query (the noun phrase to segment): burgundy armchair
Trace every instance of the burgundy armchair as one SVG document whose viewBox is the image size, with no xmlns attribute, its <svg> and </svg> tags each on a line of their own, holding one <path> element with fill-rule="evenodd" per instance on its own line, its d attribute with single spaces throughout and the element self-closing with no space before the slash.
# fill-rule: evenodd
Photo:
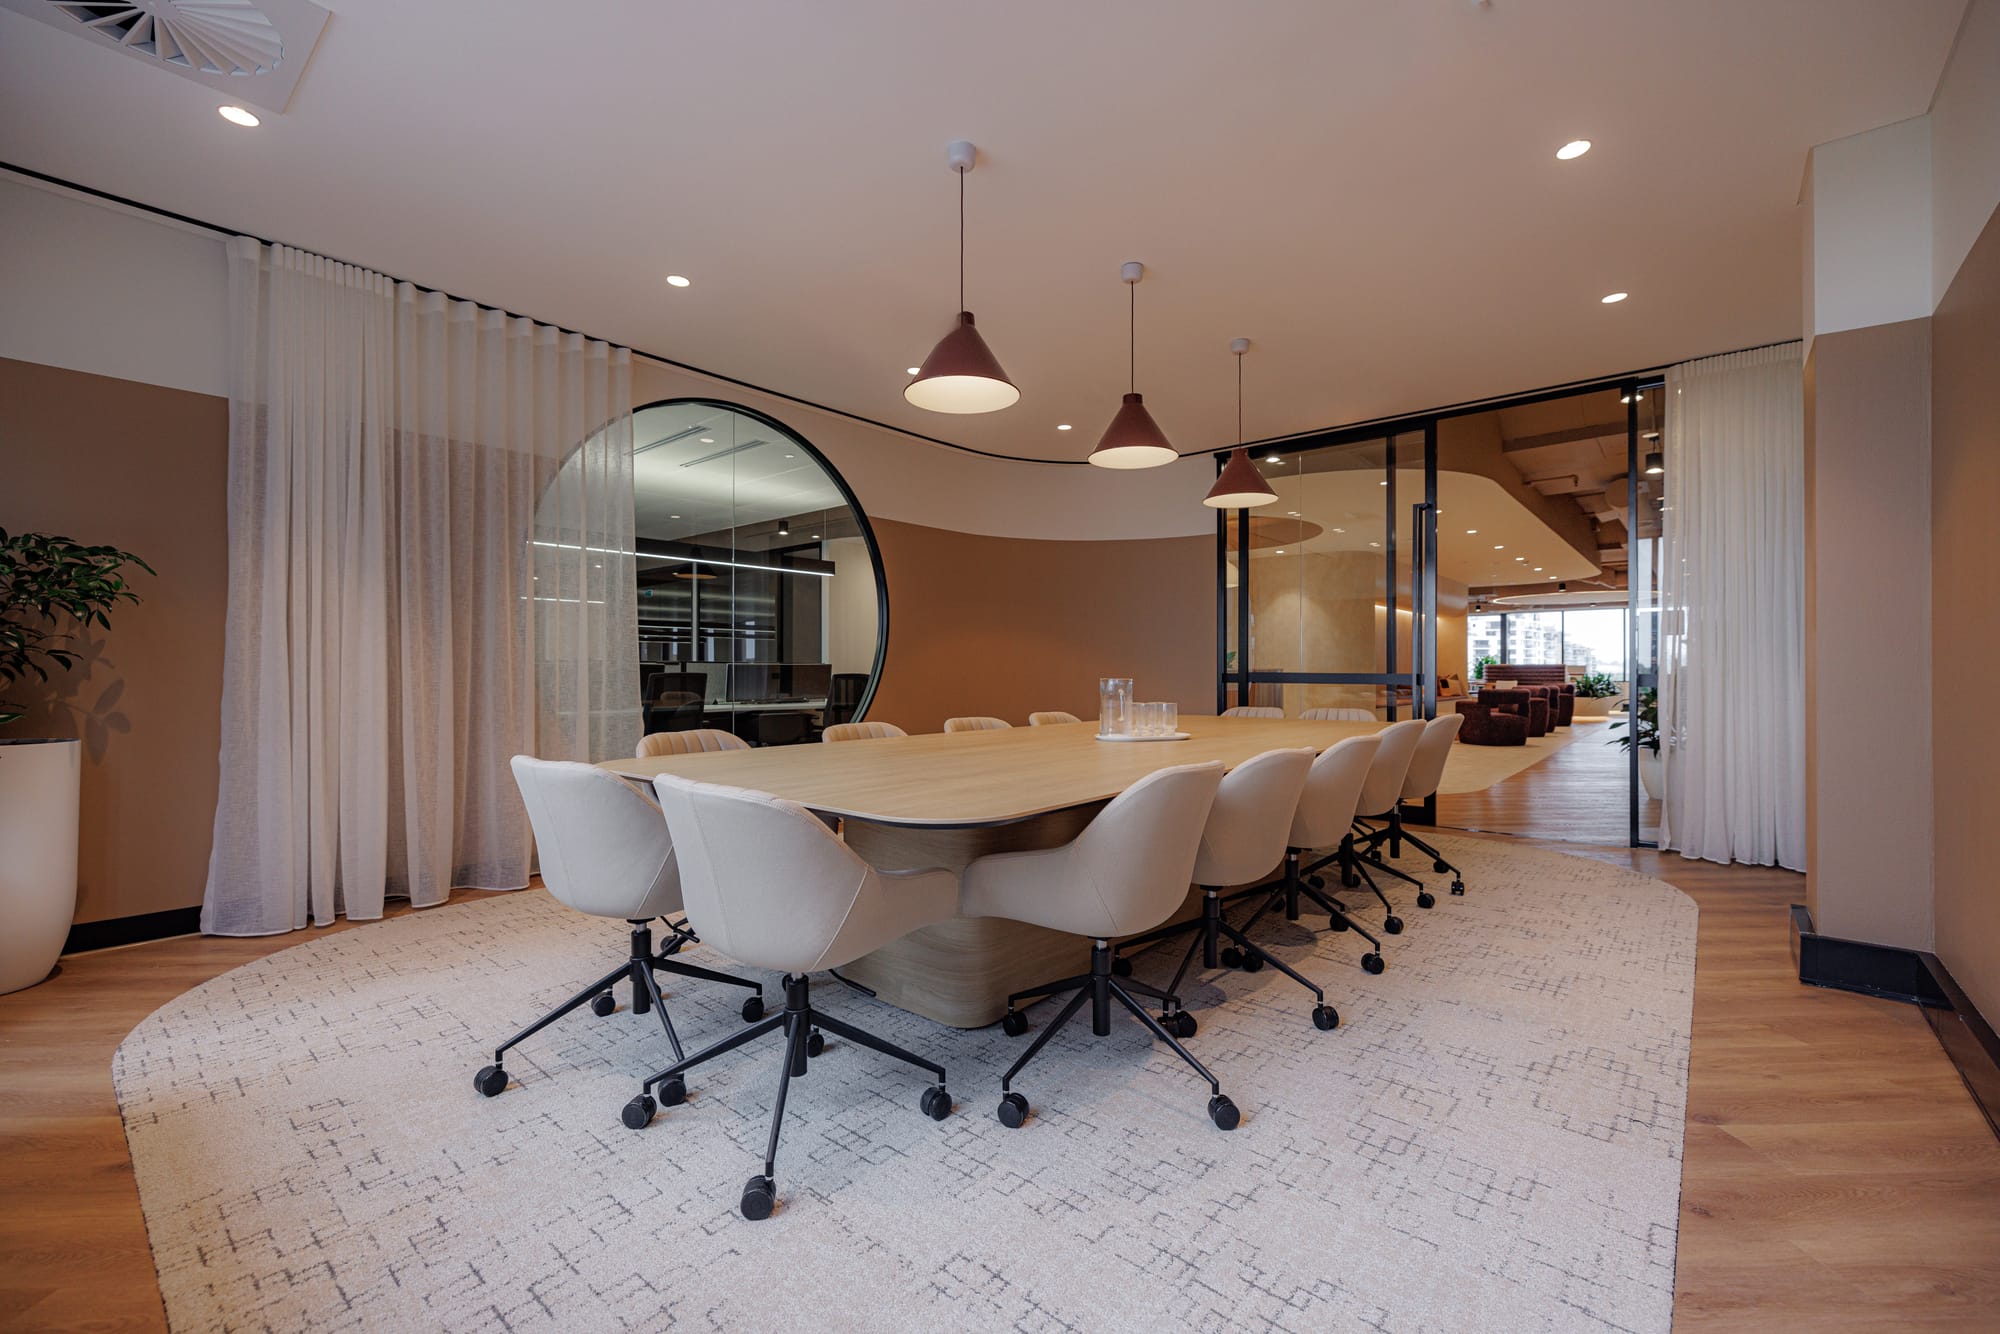
<svg viewBox="0 0 2000 1334">
<path fill-rule="evenodd" d="M 1506 711 L 1487 701 L 1486 696 L 1495 692 L 1482 692 L 1477 699 L 1461 700 L 1455 710 L 1464 720 L 1457 740 L 1465 744 L 1489 746 L 1518 746 L 1526 744 L 1528 720 L 1520 715 Z"/>
<path fill-rule="evenodd" d="M 1497 712 L 1518 716 L 1525 720 L 1527 737 L 1541 737 L 1549 731 L 1550 701 L 1541 694 L 1541 687 L 1516 687 L 1507 689 L 1491 688 L 1479 692 L 1478 701 Z"/>
</svg>

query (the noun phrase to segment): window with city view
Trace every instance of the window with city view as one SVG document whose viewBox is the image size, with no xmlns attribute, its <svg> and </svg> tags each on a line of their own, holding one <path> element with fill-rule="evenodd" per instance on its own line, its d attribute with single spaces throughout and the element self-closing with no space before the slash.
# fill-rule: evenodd
<svg viewBox="0 0 2000 1334">
<path fill-rule="evenodd" d="M 1467 673 L 1472 677 L 1481 659 L 1488 656 L 1504 663 L 1562 663 L 1582 673 L 1601 673 L 1622 681 L 1626 674 L 1626 610 L 1621 608 L 1594 608 L 1563 611 L 1534 611 L 1470 615 L 1467 619 Z"/>
</svg>

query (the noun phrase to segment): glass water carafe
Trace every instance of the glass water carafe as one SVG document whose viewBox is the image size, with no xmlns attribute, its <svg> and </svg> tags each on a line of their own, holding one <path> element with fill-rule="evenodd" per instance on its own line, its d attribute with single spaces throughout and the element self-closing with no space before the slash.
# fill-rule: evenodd
<svg viewBox="0 0 2000 1334">
<path fill-rule="evenodd" d="M 1099 736 L 1120 736 L 1132 734 L 1134 727 L 1134 691 L 1132 678 L 1100 678 Z"/>
</svg>

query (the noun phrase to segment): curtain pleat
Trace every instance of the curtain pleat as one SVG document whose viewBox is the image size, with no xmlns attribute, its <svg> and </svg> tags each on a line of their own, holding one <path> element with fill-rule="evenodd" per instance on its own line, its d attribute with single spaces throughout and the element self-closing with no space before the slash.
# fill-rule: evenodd
<svg viewBox="0 0 2000 1334">
<path fill-rule="evenodd" d="M 1668 504 L 1661 547 L 1662 660 L 1659 707 L 1665 789 L 1661 844 L 1694 858 L 1776 865 L 1801 870 L 1805 867 L 1803 401 L 1801 344 L 1792 343 L 1677 365 L 1668 372 L 1664 447 Z"/>
<path fill-rule="evenodd" d="M 520 888 L 530 876 L 531 835 L 507 766 L 514 753 L 589 761 L 630 754 L 638 735 L 629 352 L 298 251 L 239 238 L 229 245 L 231 413 L 229 583 L 222 718 L 221 783 L 202 925 L 211 934 L 254 935 L 380 914 L 388 896 L 436 905 L 456 886 Z"/>
</svg>

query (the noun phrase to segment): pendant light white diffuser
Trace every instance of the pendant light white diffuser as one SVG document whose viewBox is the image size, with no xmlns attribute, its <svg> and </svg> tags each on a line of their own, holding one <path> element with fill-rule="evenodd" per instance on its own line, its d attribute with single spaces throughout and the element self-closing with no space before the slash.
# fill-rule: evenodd
<svg viewBox="0 0 2000 1334">
<path fill-rule="evenodd" d="M 1277 493 L 1258 470 L 1242 444 L 1242 359 L 1250 347 L 1249 339 L 1239 338 L 1231 341 L 1230 349 L 1236 360 L 1237 402 L 1237 433 L 1239 441 L 1203 502 L 1207 506 L 1220 509 L 1251 508 L 1271 503 L 1278 499 Z"/>
<path fill-rule="evenodd" d="M 1136 391 L 1136 305 L 1135 288 L 1145 273 L 1143 264 L 1132 260 L 1121 267 L 1121 278 L 1133 294 L 1128 301 L 1128 389 L 1122 404 L 1088 460 L 1094 466 L 1128 470 L 1161 466 L 1176 461 L 1180 455 L 1168 441 L 1143 404 L 1143 396 Z"/>
<path fill-rule="evenodd" d="M 920 408 L 941 413 L 974 414 L 996 411 L 1017 403 L 1021 393 L 1009 379 L 975 326 L 973 314 L 964 308 L 965 243 L 964 238 L 964 178 L 976 162 L 976 147 L 968 141 L 955 141 L 948 146 L 948 164 L 959 180 L 959 311 L 954 328 L 939 341 L 903 391 L 907 401 Z"/>
</svg>

